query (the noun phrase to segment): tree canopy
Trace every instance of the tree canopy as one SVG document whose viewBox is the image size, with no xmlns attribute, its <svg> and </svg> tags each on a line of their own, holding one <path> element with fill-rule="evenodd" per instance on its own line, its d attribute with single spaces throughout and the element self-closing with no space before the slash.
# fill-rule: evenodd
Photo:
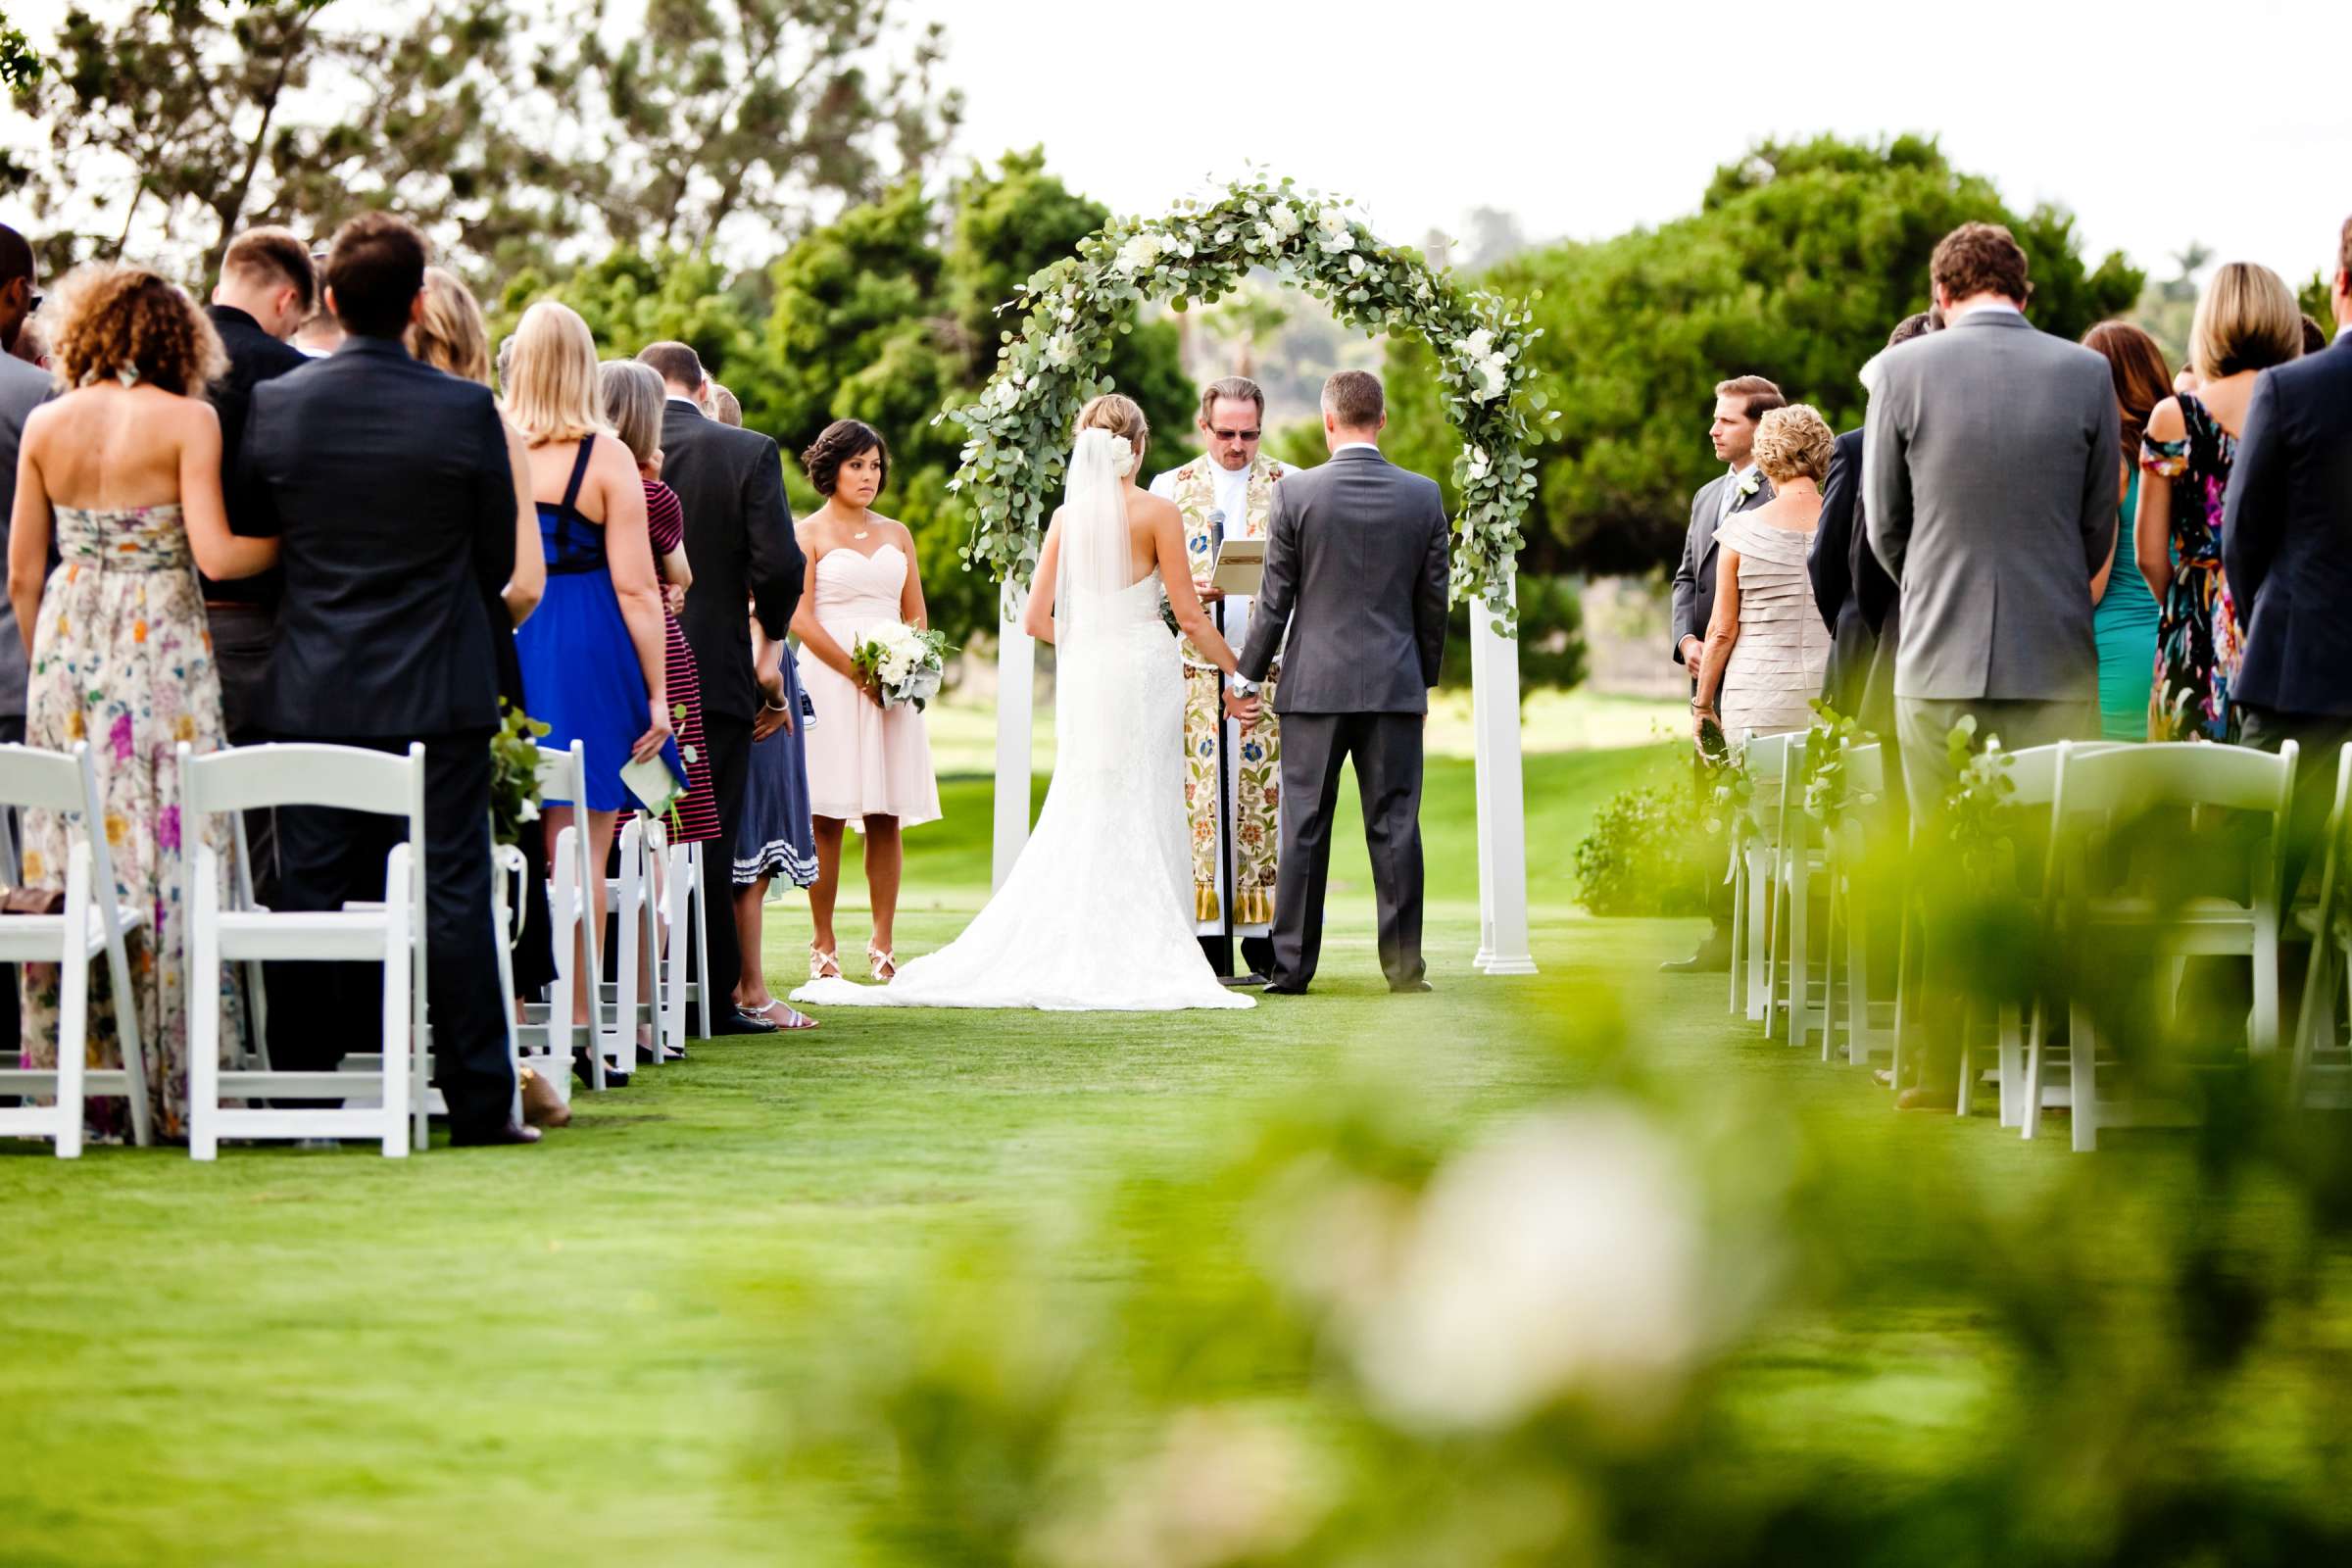
<svg viewBox="0 0 2352 1568">
<path fill-rule="evenodd" d="M 1799 143 L 1767 142 L 1717 172 L 1695 214 L 1595 243 L 1564 242 L 1512 257 L 1483 276 L 1486 287 L 1535 301 L 1537 383 L 1560 415 L 1532 449 L 1542 473 L 1524 564 L 1532 570 L 1643 571 L 1671 563 L 1680 550 L 1691 493 L 1715 468 L 1705 436 L 1715 383 L 1738 373 L 1765 374 L 1840 429 L 1859 422 L 1864 397 L 1855 373 L 1900 318 L 1929 305 L 1928 258 L 1941 235 L 1969 219 L 2007 222 L 2028 254 L 2034 288 L 2029 315 L 2042 329 L 2071 337 L 2132 305 L 2145 279 L 2117 253 L 2087 267 L 2070 215 L 2045 205 L 2022 216 L 2004 205 L 1989 180 L 1954 170 L 1934 140 L 1906 136 L 1873 146 L 1825 137 Z M 1427 349 L 1398 339 L 1388 348 L 1397 461 L 1438 475 L 1451 472 L 1455 442 L 1443 415 Z"/>
</svg>

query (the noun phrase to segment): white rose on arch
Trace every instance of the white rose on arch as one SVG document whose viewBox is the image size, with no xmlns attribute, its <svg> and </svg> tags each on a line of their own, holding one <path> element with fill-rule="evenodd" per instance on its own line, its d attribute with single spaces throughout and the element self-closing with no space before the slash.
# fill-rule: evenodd
<svg viewBox="0 0 2352 1568">
<path fill-rule="evenodd" d="M 1143 230 L 1128 238 L 1119 248 L 1115 260 L 1121 270 L 1132 273 L 1149 269 L 1155 264 L 1165 247 L 1161 236 L 1150 230 Z"/>
</svg>

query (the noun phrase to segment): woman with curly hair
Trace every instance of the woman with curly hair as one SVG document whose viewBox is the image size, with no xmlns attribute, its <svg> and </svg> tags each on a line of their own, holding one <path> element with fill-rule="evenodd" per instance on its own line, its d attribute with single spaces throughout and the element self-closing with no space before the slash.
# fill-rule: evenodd
<svg viewBox="0 0 2352 1568">
<path fill-rule="evenodd" d="M 1822 506 L 1821 490 L 1835 448 L 1835 438 L 1816 409 L 1800 404 L 1765 413 L 1754 437 L 1754 459 L 1776 492 L 1771 504 L 1732 517 L 1719 533 L 1719 583 L 1693 703 L 1695 728 L 1715 718 L 1727 740 L 1746 732 L 1775 733 L 1807 728 L 1830 651 L 1830 635 L 1814 605 L 1806 563 Z"/>
<path fill-rule="evenodd" d="M 275 564 L 277 541 L 231 535 L 222 502 L 220 425 L 202 389 L 226 368 L 216 331 L 189 296 L 151 270 L 98 264 L 78 270 L 62 287 L 51 356 L 62 394 L 33 414 L 24 432 L 9 549 L 9 592 L 28 653 L 27 743 L 60 752 L 87 740 L 96 764 L 118 902 L 146 916 L 131 962 L 134 1029 L 144 1063 L 148 1103 L 132 1119 L 173 1139 L 185 1133 L 187 1000 L 184 991 L 181 840 L 176 746 L 207 752 L 223 744 L 221 700 L 197 569 L 218 580 L 252 576 Z M 24 1011 L 24 1046 L 30 1065 L 55 1064 L 61 974 L 53 964 L 28 966 Z M 27 887 L 64 887 L 67 829 L 58 812 L 26 812 L 23 877 Z M 91 1065 L 119 1064 L 121 998 L 94 996 L 88 1053 Z M 95 1131 L 119 1136 L 110 1102 L 93 1102 Z M 226 862 L 225 832 L 214 817 L 203 830 Z M 53 535 L 62 562 L 45 571 Z"/>
</svg>

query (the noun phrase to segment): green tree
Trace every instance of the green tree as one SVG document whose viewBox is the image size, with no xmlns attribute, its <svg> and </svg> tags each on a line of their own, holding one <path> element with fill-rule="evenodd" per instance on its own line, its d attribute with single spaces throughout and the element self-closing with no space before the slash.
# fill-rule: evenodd
<svg viewBox="0 0 2352 1568">
<path fill-rule="evenodd" d="M 1717 172 L 1696 214 L 1598 243 L 1562 243 L 1520 255 L 1486 275 L 1487 286 L 1537 300 L 1539 386 L 1561 416 L 1535 453 L 1542 474 L 1525 564 L 1534 571 L 1642 571 L 1672 563 L 1680 550 L 1690 495 L 1714 466 L 1703 435 L 1715 382 L 1734 373 L 1764 373 L 1841 429 L 1859 421 L 1864 397 L 1855 373 L 1900 318 L 1929 304 L 1928 259 L 1938 237 L 1971 218 L 2008 223 L 2029 255 L 2034 288 L 2029 314 L 2042 329 L 2072 337 L 2134 301 L 2144 279 L 2117 254 L 2086 268 L 2070 215 L 2044 206 L 2022 216 L 2004 206 L 1988 180 L 1954 170 L 1934 141 L 1908 136 L 1873 146 L 1825 137 L 1799 144 L 1766 143 Z M 1416 341 L 1391 342 L 1393 446 L 1400 461 L 1431 473 L 1449 474 L 1456 446 L 1440 405 L 1429 351 Z"/>
<path fill-rule="evenodd" d="M 960 96 L 937 89 L 932 76 L 942 58 L 943 29 L 934 23 L 901 56 L 889 0 L 649 0 L 642 24 L 614 45 L 596 24 L 602 7 L 582 12 L 564 49 L 543 56 L 536 73 L 576 114 L 585 144 L 569 166 L 579 190 L 616 243 L 662 246 L 715 243 L 729 227 L 762 236 L 801 233 L 833 196 L 859 202 L 880 196 L 889 181 L 927 171 L 960 117 Z"/>
</svg>

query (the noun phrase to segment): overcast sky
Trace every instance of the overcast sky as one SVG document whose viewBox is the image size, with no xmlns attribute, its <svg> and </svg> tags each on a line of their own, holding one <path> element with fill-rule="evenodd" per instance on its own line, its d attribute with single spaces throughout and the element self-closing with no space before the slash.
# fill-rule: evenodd
<svg viewBox="0 0 2352 1568">
<path fill-rule="evenodd" d="M 2225 258 L 2263 261 L 2297 283 L 2332 260 L 2335 233 L 2352 208 L 2352 132 L 2341 6 L 2263 0 L 2086 4 L 2071 0 L 1990 10 L 1895 0 L 1732 6 L 1709 0 L 1621 0 L 1598 7 L 1533 0 L 1371 0 L 1355 7 L 1286 0 L 1227 0 L 1196 9 L 1097 0 L 901 0 L 910 13 L 950 26 L 949 75 L 969 98 L 963 148 L 980 156 L 1040 142 L 1068 181 L 1123 213 L 1149 213 L 1251 160 L 1364 202 L 1385 233 L 1413 244 L 1432 226 L 1466 237 L 1465 212 L 1481 204 L 1516 211 L 1531 237 L 1597 237 L 1693 210 L 1713 170 L 1764 135 L 1935 133 L 1958 167 L 1989 175 L 2015 208 L 2047 198 L 2075 210 L 2094 257 L 2116 247 L 2160 277 L 2174 271 L 2168 256 L 2195 238 Z"/>
</svg>

